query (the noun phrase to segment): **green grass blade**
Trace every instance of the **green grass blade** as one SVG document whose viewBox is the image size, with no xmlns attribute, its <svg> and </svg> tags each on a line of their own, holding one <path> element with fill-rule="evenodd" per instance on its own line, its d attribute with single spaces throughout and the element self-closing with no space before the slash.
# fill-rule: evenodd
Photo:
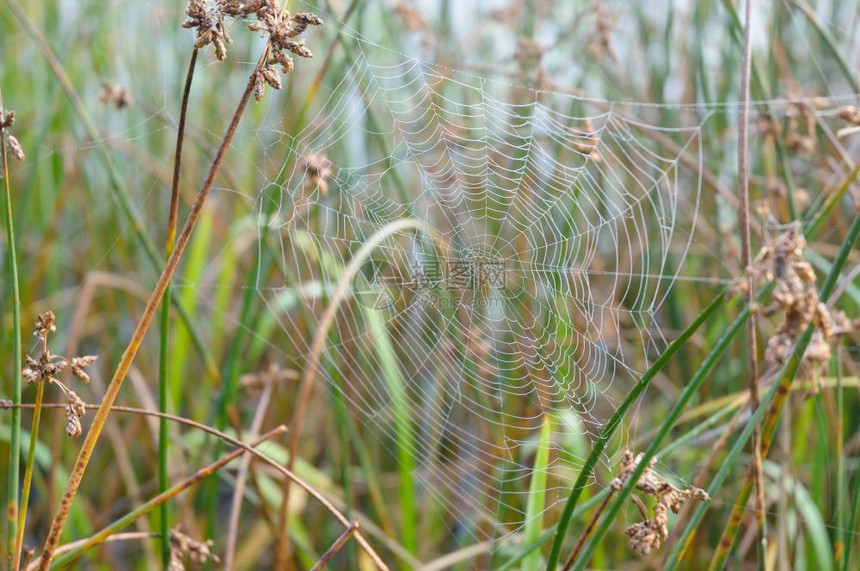
<svg viewBox="0 0 860 571">
<path fill-rule="evenodd" d="M 723 304 L 725 300 L 723 291 L 710 302 L 690 325 L 674 340 L 646 372 L 618 407 L 602 431 L 579 475 L 566 503 L 557 527 L 547 566 L 548 569 L 555 569 L 559 560 L 564 538 L 581 494 L 593 472 L 596 463 L 627 411 L 650 383 L 659 371 L 665 367 L 674 355 L 692 336 Z"/>
<path fill-rule="evenodd" d="M 11 293 L 12 319 L 12 399 L 14 404 L 20 404 L 22 400 L 22 376 L 21 303 L 19 286 L 18 267 L 9 172 L 7 159 L 6 134 L 4 130 L 0 139 L 0 153 L 2 157 L 2 173 L 5 205 L 4 218 L 7 242 L 8 288 Z M 19 487 L 21 410 L 16 408 L 11 413 L 11 430 L 6 492 L 7 502 L 5 513 L 7 518 L 7 553 L 11 554 L 16 550 L 14 545 L 17 535 L 17 525 L 19 505 Z M 0 99 L 0 111 L 4 110 Z"/>
<path fill-rule="evenodd" d="M 552 423 L 550 417 L 544 413 L 533 467 L 528 495 L 526 517 L 526 522 L 524 530 L 524 541 L 528 544 L 535 542 L 541 535 L 545 505 L 546 487 L 550 446 L 552 434 Z M 541 559 L 540 551 L 535 551 L 523 561 L 522 570 L 527 571 L 538 571 Z"/>
<path fill-rule="evenodd" d="M 650 458 L 654 457 L 660 444 L 668 435 L 674 424 L 718 361 L 723 355 L 728 346 L 750 317 L 750 311 L 746 307 L 720 338 L 714 346 L 705 360 L 687 384 L 658 432 L 645 452 L 643 457 L 635 469 L 626 480 L 624 486 L 617 493 L 591 539 L 573 567 L 576 571 L 584 569 L 598 545 L 613 523 L 642 474 L 648 466 Z"/>
</svg>

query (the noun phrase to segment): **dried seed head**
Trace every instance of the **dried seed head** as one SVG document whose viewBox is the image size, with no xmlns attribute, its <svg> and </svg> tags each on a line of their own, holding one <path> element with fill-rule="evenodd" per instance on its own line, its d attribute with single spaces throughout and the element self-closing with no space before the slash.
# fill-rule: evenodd
<svg viewBox="0 0 860 571">
<path fill-rule="evenodd" d="M 313 56 L 312 52 L 306 47 L 304 39 L 301 39 L 296 41 L 292 40 L 286 41 L 284 47 L 289 51 L 298 56 L 305 58 L 312 58 Z"/>
<path fill-rule="evenodd" d="M 0 129 L 8 128 L 14 125 L 15 121 L 15 113 L 13 109 L 9 111 L 4 113 L 0 111 Z"/>
<path fill-rule="evenodd" d="M 22 377 L 28 384 L 42 380 L 41 371 L 38 369 L 24 368 L 22 371 Z"/>
<path fill-rule="evenodd" d="M 277 71 L 273 67 L 265 66 L 260 69 L 260 74 L 269 86 L 279 91 L 282 87 L 280 76 Z"/>
<path fill-rule="evenodd" d="M 170 531 L 170 560 L 172 565 L 176 561 L 175 568 L 180 570 L 183 559 L 198 565 L 204 564 L 210 561 L 217 563 L 221 560 L 217 556 L 210 551 L 213 544 L 212 539 L 205 542 L 198 541 L 183 533 L 177 528 Z"/>
<path fill-rule="evenodd" d="M 52 311 L 48 311 L 39 315 L 35 324 L 34 335 L 38 337 L 44 341 L 49 333 L 56 331 L 55 322 L 55 317 Z"/>
<path fill-rule="evenodd" d="M 259 102 L 263 99 L 265 92 L 265 88 L 266 82 L 264 76 L 259 70 L 255 75 L 254 82 L 254 94 L 255 100 Z"/>
<path fill-rule="evenodd" d="M 79 416 L 73 411 L 71 403 L 65 409 L 65 430 L 67 435 L 71 438 L 76 438 L 82 434 L 83 428 Z"/>
<path fill-rule="evenodd" d="M 626 528 L 625 533 L 630 539 L 629 544 L 630 549 L 642 555 L 647 555 L 653 550 L 657 549 L 661 546 L 664 534 L 658 523 L 654 520 L 649 519 L 642 522 L 635 523 Z"/>
<path fill-rule="evenodd" d="M 84 369 L 94 363 L 98 358 L 98 356 L 90 355 L 88 356 L 76 357 L 71 360 L 71 371 L 74 376 L 85 383 L 90 383 L 90 378 Z"/>
<path fill-rule="evenodd" d="M 14 135 L 8 134 L 6 143 L 8 149 L 17 160 L 22 161 L 25 159 L 25 155 L 21 146 L 17 139 Z"/>
<path fill-rule="evenodd" d="M 294 15 L 293 14 L 292 19 L 295 23 L 300 24 L 318 26 L 322 26 L 324 23 L 322 19 L 315 14 L 311 13 L 298 13 Z"/>
<path fill-rule="evenodd" d="M 294 69 L 294 61 L 289 55 L 284 53 L 280 51 L 275 51 L 270 58 L 268 63 L 271 65 L 280 64 L 283 72 L 288 73 Z"/>
<path fill-rule="evenodd" d="M 216 37 L 212 42 L 214 46 L 215 50 L 216 59 L 219 61 L 224 61 L 226 58 L 226 47 L 225 43 L 221 39 Z"/>
<path fill-rule="evenodd" d="M 78 357 L 72 358 L 72 366 L 82 368 L 87 367 L 93 364 L 97 361 L 98 357 L 97 355 L 87 355 L 89 356 Z"/>
<path fill-rule="evenodd" d="M 68 390 L 67 396 L 69 403 L 69 408 L 75 415 L 79 417 L 83 417 L 86 413 L 86 404 L 74 391 Z"/>
<path fill-rule="evenodd" d="M 632 550 L 645 555 L 658 548 L 668 537 L 668 512 L 678 513 L 683 503 L 689 498 L 700 500 L 709 500 L 708 494 L 699 488 L 679 489 L 662 479 L 653 469 L 657 458 L 652 458 L 636 484 L 636 488 L 643 493 L 657 497 L 657 503 L 653 510 L 653 518 L 649 518 L 644 503 L 636 498 L 645 519 L 641 522 L 630 525 L 624 532 L 630 538 L 629 545 Z M 634 455 L 629 449 L 624 451 L 617 475 L 609 484 L 612 489 L 619 490 L 627 479 L 642 461 L 643 454 Z"/>
<path fill-rule="evenodd" d="M 114 105 L 118 109 L 128 109 L 134 107 L 134 98 L 127 89 L 109 81 L 102 81 L 102 92 L 99 96 L 99 101 L 103 103 Z"/>
<path fill-rule="evenodd" d="M 860 110 L 853 106 L 848 106 L 841 107 L 838 111 L 838 116 L 843 120 L 852 125 L 860 126 Z"/>
</svg>

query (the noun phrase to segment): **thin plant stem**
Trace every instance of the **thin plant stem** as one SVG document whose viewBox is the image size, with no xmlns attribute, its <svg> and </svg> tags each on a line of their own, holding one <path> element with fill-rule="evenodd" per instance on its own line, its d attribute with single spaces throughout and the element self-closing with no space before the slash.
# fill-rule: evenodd
<svg viewBox="0 0 860 571">
<path fill-rule="evenodd" d="M 251 75 L 206 177 L 197 195 L 184 225 L 178 237 L 174 248 L 155 286 L 111 380 L 72 470 L 66 487 L 46 540 L 39 569 L 48 569 L 73 501 L 81 482 L 89 460 L 115 400 L 134 358 L 153 319 L 167 286 L 175 271 L 199 218 L 206 200 L 231 143 L 252 93 L 258 68 L 268 55 L 268 47 Z"/>
<path fill-rule="evenodd" d="M 184 86 L 176 140 L 165 251 L 165 259 L 169 258 L 174 246 L 178 220 L 179 188 L 182 154 L 189 98 L 199 49 L 195 47 L 192 52 Z M 168 375 L 171 285 L 168 281 L 161 303 L 159 367 L 159 410 L 166 413 L 168 409 L 169 380 Z M 168 464 L 169 439 L 166 418 L 161 418 L 159 422 L 159 460 L 158 471 L 160 492 L 164 492 L 169 487 Z M 160 506 L 160 522 L 162 565 L 167 566 L 170 558 L 169 523 L 169 505 L 165 503 Z"/>
<path fill-rule="evenodd" d="M 739 110 L 738 174 L 739 210 L 739 221 L 741 236 L 741 263 L 743 268 L 749 267 L 751 262 L 749 180 L 749 150 L 748 146 L 750 82 L 751 66 L 751 9 L 753 0 L 746 0 L 744 9 L 743 56 L 740 93 L 741 103 Z M 758 561 L 763 562 L 766 555 L 766 531 L 764 481 L 759 427 L 753 425 L 752 438 L 752 453 L 756 495 L 756 511 L 759 545 L 759 554 Z M 750 396 L 749 402 L 750 410 L 754 411 L 759 405 L 756 325 L 754 316 L 746 322 L 746 338 L 748 358 L 747 368 Z M 755 296 L 753 275 L 747 275 L 746 303 L 751 304 Z"/>
<path fill-rule="evenodd" d="M 105 539 L 104 543 L 112 542 L 133 541 L 143 539 L 156 538 L 160 538 L 159 533 L 149 532 L 139 532 L 117 533 Z M 87 538 L 61 545 L 57 550 L 56 555 L 58 556 L 69 552 L 85 544 L 88 539 Z M 37 564 L 38 559 L 34 562 L 25 562 L 24 568 L 29 569 Z"/>
<path fill-rule="evenodd" d="M 245 456 L 242 461 L 236 479 L 227 532 L 227 544 L 224 557 L 224 569 L 233 569 L 241 508 L 248 471 L 250 467 L 252 456 Z M 272 396 L 275 380 L 267 377 L 263 391 L 260 397 L 250 431 L 252 436 L 261 430 Z"/>
<path fill-rule="evenodd" d="M 250 444 L 241 446 L 218 460 L 210 464 L 141 505 L 92 536 L 79 547 L 57 559 L 51 567 L 61 567 L 72 562 L 94 547 L 105 541 L 106 538 L 133 523 L 138 519 L 150 513 L 156 508 L 170 500 L 183 491 L 198 483 L 225 466 L 241 455 L 286 431 L 286 426 L 280 425 L 265 434 Z M 39 562 L 39 569 L 45 565 L 44 557 Z"/>
<path fill-rule="evenodd" d="M 110 411 L 115 412 L 135 414 L 160 418 L 206 432 L 230 444 L 238 445 L 239 441 L 227 434 L 208 425 L 195 421 L 191 419 L 157 411 L 125 406 L 113 405 Z M 0 400 L 0 410 L 31 409 L 35 408 L 35 404 L 14 404 L 10 401 Z M 59 403 L 43 403 L 40 408 L 51 410 L 67 408 L 67 404 Z M 85 407 L 88 410 L 97 410 L 100 405 L 86 404 Z"/>
<path fill-rule="evenodd" d="M 20 569 L 21 555 L 23 544 L 23 537 L 30 494 L 35 461 L 35 454 L 41 415 L 45 386 L 46 381 L 42 380 L 37 383 L 30 437 L 27 460 L 25 470 L 17 527 L 17 534 L 15 544 L 15 550 L 12 562 L 14 571 Z"/>
<path fill-rule="evenodd" d="M 303 425 L 328 333 L 334 321 L 340 305 L 346 298 L 351 281 L 371 252 L 387 237 L 402 231 L 421 230 L 432 234 L 432 230 L 419 220 L 407 218 L 395 221 L 385 226 L 365 242 L 346 267 L 337 284 L 327 308 L 316 328 L 310 349 L 310 353 L 304 371 L 291 424 L 291 431 L 288 450 L 287 469 L 292 470 L 298 450 Z M 286 534 L 288 515 L 287 511 L 290 489 L 290 482 L 285 480 L 282 492 L 283 496 L 279 524 L 279 544 L 277 548 L 278 563 L 283 566 L 288 548 L 286 542 Z"/>
<path fill-rule="evenodd" d="M 592 517 L 564 564 L 563 569 L 566 570 L 570 569 L 574 561 L 581 551 L 587 539 L 595 528 L 596 524 L 609 502 L 615 490 L 610 488 Z"/>
<path fill-rule="evenodd" d="M 75 89 L 62 64 L 45 38 L 27 15 L 17 0 L 5 0 L 15 17 L 40 50 L 80 120 L 85 131 L 100 153 L 107 168 L 110 184 L 110 188 L 116 197 L 123 214 L 128 220 L 133 234 L 143 251 L 147 260 L 155 270 L 160 269 L 163 261 L 140 216 L 135 209 L 127 188 L 98 129 L 90 116 L 82 99 Z M 220 383 L 220 374 L 214 359 L 198 332 L 193 319 L 180 303 L 174 292 L 171 300 L 179 316 L 186 326 L 196 349 L 204 362 L 206 373 L 215 384 Z"/>
<path fill-rule="evenodd" d="M 11 294 L 12 314 L 12 398 L 14 403 L 22 403 L 22 381 L 21 308 L 16 247 L 7 151 L 7 134 L 5 129 L 0 129 L 0 161 L 1 161 L 5 203 L 5 222 L 7 242 L 8 277 Z M 18 512 L 19 508 L 18 497 L 20 449 L 21 412 L 13 411 L 11 422 L 7 479 L 7 503 L 5 511 L 7 515 L 7 553 L 21 553 L 16 545 Z M 0 115 L 3 111 L 2 91 L 0 92 Z"/>
<path fill-rule="evenodd" d="M 311 571 L 320 571 L 325 568 L 329 561 L 339 552 L 349 539 L 359 528 L 359 522 L 354 521 L 336 540 L 311 569 Z"/>
<path fill-rule="evenodd" d="M 306 482 L 280 464 L 264 454 L 249 447 L 244 443 L 210 426 L 185 418 L 149 410 L 123 406 L 111 406 L 112 411 L 163 417 L 169 420 L 199 429 L 209 433 L 232 445 L 243 448 L 260 460 L 293 481 L 315 499 L 346 527 L 350 525 L 350 521 L 345 518 L 333 503 Z M 356 531 L 356 540 L 362 547 L 379 569 L 387 570 L 388 568 L 382 560 L 365 539 L 360 532 Z M 16 405 L 8 401 L 0 401 L 0 409 L 34 408 L 32 404 Z M 65 408 L 66 404 L 53 403 L 42 405 L 47 409 L 56 409 Z M 87 405 L 88 411 L 93 409 L 100 410 L 102 405 Z"/>
<path fill-rule="evenodd" d="M 799 340 L 789 362 L 784 368 L 779 381 L 772 390 L 775 394 L 766 415 L 762 432 L 762 454 L 766 455 L 774 436 L 778 419 L 790 393 L 790 386 L 800 367 L 803 355 L 811 337 L 813 328 L 811 326 Z M 748 472 L 740 492 L 733 503 L 734 508 L 722 533 L 711 563 L 711 569 L 722 569 L 734 543 L 748 499 L 752 492 L 752 474 Z M 833 290 L 839 275 L 860 233 L 860 214 L 854 219 L 847 235 L 834 261 L 830 272 L 820 290 L 820 299 L 827 299 Z M 704 514 L 707 503 L 698 507 L 669 561 L 670 565 L 676 565 L 688 546 L 695 531 L 695 526 Z M 719 487 L 725 477 L 726 462 L 714 480 L 709 493 Z"/>
</svg>

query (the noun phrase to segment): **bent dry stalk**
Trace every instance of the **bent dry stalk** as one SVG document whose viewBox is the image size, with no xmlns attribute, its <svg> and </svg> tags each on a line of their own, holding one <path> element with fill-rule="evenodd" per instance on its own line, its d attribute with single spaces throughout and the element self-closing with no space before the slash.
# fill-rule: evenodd
<svg viewBox="0 0 860 571">
<path fill-rule="evenodd" d="M 211 166 L 199 191 L 179 235 L 110 382 L 89 432 L 77 458 L 47 538 L 39 568 L 48 569 L 72 504 L 97 441 L 127 373 L 160 304 L 191 236 L 252 94 L 259 101 L 262 97 L 266 85 L 279 90 L 282 84 L 273 66 L 280 65 L 285 74 L 293 69 L 293 60 L 285 52 L 290 52 L 300 57 L 309 58 L 313 55 L 303 42 L 292 40 L 311 26 L 322 26 L 322 20 L 314 14 L 300 13 L 291 16 L 285 8 L 279 8 L 276 1 L 257 8 L 240 3 L 226 2 L 217 6 L 218 26 L 212 26 L 211 15 L 202 0 L 190 0 L 186 12 L 190 19 L 182 25 L 187 28 L 197 28 L 196 49 L 214 43 L 217 59 L 224 59 L 225 42 L 230 43 L 229 33 L 224 24 L 224 17 L 243 18 L 254 15 L 258 18 L 249 28 L 267 33 L 268 41 L 250 76 Z"/>
<path fill-rule="evenodd" d="M 39 569 L 47 570 L 60 539 L 61 533 L 90 458 L 115 400 L 134 358 L 153 319 L 201 213 L 206 200 L 250 98 L 254 85 L 257 69 L 266 58 L 264 53 L 250 78 L 207 175 L 201 187 L 172 252 L 149 298 L 136 328 L 110 382 L 71 472 L 69 480 L 54 518 L 44 547 Z"/>
<path fill-rule="evenodd" d="M 273 429 L 251 443 L 240 447 L 211 464 L 199 470 L 189 477 L 166 490 L 94 535 L 87 540 L 76 549 L 63 556 L 56 561 L 57 567 L 69 564 L 84 554 L 89 550 L 103 542 L 110 536 L 131 524 L 138 519 L 150 513 L 156 508 L 165 503 L 181 492 L 191 487 L 209 476 L 235 459 L 268 440 L 286 431 L 286 427 L 282 425 Z M 39 562 L 39 568 L 43 567 L 45 561 L 44 554 Z"/>
</svg>

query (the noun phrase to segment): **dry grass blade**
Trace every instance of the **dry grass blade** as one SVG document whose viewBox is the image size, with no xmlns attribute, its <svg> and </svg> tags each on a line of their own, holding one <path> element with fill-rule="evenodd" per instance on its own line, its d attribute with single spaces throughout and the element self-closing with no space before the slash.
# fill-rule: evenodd
<svg viewBox="0 0 860 571">
<path fill-rule="evenodd" d="M 137 352 L 160 304 L 163 295 L 176 269 L 202 211 L 204 205 L 250 98 L 254 85 L 253 73 L 234 113 L 211 167 L 202 185 L 166 265 L 153 290 L 131 339 L 113 376 L 73 468 L 70 478 L 51 526 L 43 551 L 40 567 L 43 571 L 48 568 L 73 501 L 108 415 Z"/>
<path fill-rule="evenodd" d="M 332 558 L 339 552 L 349 539 L 359 528 L 359 523 L 356 521 L 351 524 L 335 541 L 311 569 L 311 571 L 320 571 L 325 568 Z"/>
<path fill-rule="evenodd" d="M 224 568 L 232 569 L 235 556 L 239 522 L 246 480 L 252 457 L 246 455 L 241 464 L 236 479 L 227 530 L 227 544 L 224 556 Z M 265 377 L 263 391 L 260 397 L 250 430 L 250 434 L 254 435 L 261 429 L 272 395 L 275 382 L 273 378 Z"/>
<path fill-rule="evenodd" d="M 749 175 L 749 152 L 748 143 L 750 84 L 752 48 L 751 41 L 751 17 L 753 0 L 746 0 L 743 41 L 743 57 L 741 81 L 741 103 L 739 111 L 738 178 L 738 189 L 740 197 L 739 214 L 741 238 L 741 263 L 743 268 L 749 268 L 751 261 Z M 757 518 L 761 558 L 766 552 L 765 505 L 761 444 L 759 427 L 755 426 L 753 430 L 752 443 L 753 466 L 755 471 L 755 484 L 757 503 Z M 759 404 L 758 379 L 758 353 L 756 337 L 756 320 L 754 314 L 746 323 L 746 338 L 748 357 L 747 373 L 749 378 L 750 402 L 750 410 L 755 411 Z M 755 296 L 753 275 L 749 275 L 747 280 L 746 303 L 751 304 Z"/>
<path fill-rule="evenodd" d="M 73 561 L 94 547 L 98 545 L 115 532 L 129 525 L 138 519 L 148 514 L 183 491 L 198 483 L 243 454 L 252 450 L 257 446 L 285 432 L 286 426 L 282 425 L 271 430 L 250 444 L 241 443 L 237 449 L 194 473 L 193 475 L 176 484 L 147 502 L 136 508 L 129 514 L 121 518 L 88 539 L 71 553 L 65 556 L 58 564 L 65 565 Z M 32 566 L 41 569 L 45 564 L 45 559 L 41 559 Z"/>
</svg>

